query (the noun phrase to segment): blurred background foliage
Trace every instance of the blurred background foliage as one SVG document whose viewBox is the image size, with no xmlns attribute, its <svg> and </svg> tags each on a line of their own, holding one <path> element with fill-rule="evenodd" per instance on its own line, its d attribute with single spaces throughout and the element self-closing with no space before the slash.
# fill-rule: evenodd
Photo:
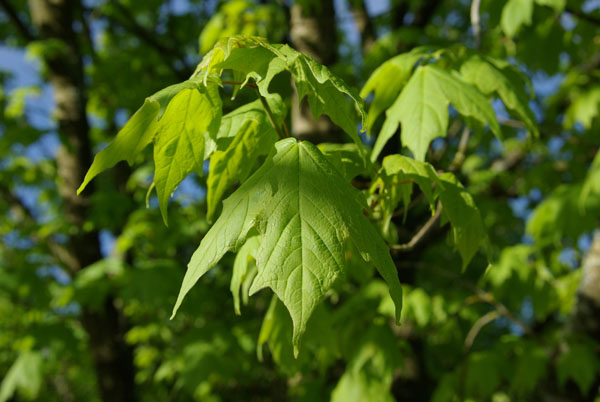
<svg viewBox="0 0 600 402">
<path fill-rule="evenodd" d="M 277 400 L 332 401 L 600 401 L 600 238 L 593 235 L 600 218 L 600 157 L 595 157 L 600 141 L 600 3 L 596 0 L 389 0 L 207 1 L 195 0 L 59 0 L 0 0 L 0 323 L 0 401 L 273 401 Z M 188 77 L 202 56 L 220 38 L 236 34 L 261 35 L 274 42 L 288 43 L 320 60 L 358 90 L 381 62 L 421 45 L 477 47 L 483 54 L 503 59 L 529 76 L 531 105 L 539 126 L 539 137 L 532 136 L 495 101 L 505 139 L 503 143 L 484 133 L 470 137 L 465 161 L 458 175 L 479 206 L 491 242 L 490 259 L 479 253 L 463 274 L 460 259 L 441 230 L 395 260 L 405 292 L 402 324 L 393 325 L 393 306 L 384 283 L 349 252 L 349 280 L 337 286 L 313 316 L 298 359 L 293 358 L 290 317 L 282 304 L 265 291 L 250 299 L 242 295 L 241 315 L 237 316 L 229 289 L 234 255 L 230 255 L 196 285 L 174 321 L 168 321 L 188 260 L 206 231 L 205 176 L 195 175 L 183 181 L 173 196 L 168 229 L 162 222 L 154 195 L 145 204 L 153 167 L 143 162 L 131 168 L 123 164 L 100 176 L 81 198 L 73 197 L 93 154 L 102 149 L 149 94 Z M 459 144 L 460 124 L 452 110 L 448 136 L 434 141 L 427 158 L 436 168 L 447 169 Z M 395 218 L 396 240 L 410 239 L 431 213 L 418 194 L 405 222 Z M 252 272 L 253 258 L 250 252 L 237 261 Z M 223 95 L 225 113 L 234 107 L 229 95 Z M 253 100 L 242 90 L 237 104 Z M 292 112 L 292 127 L 305 116 Z M 377 134 L 383 117 L 370 123 Z M 251 273 L 241 283 L 247 293 Z"/>
</svg>

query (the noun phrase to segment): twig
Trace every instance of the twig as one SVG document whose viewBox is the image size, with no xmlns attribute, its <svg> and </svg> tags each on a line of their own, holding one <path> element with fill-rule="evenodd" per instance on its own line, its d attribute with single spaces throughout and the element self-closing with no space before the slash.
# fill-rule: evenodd
<svg viewBox="0 0 600 402">
<path fill-rule="evenodd" d="M 68 268 L 70 272 L 76 272 L 80 267 L 79 262 L 69 249 L 65 247 L 61 244 L 49 238 L 42 238 L 35 232 L 30 235 L 33 240 L 39 244 L 45 244 L 58 263 L 61 263 Z M 7 188 L 3 186 L 0 186 L 0 194 L 20 216 L 24 220 L 32 224 L 37 223 L 33 212 L 14 194 Z"/>
<path fill-rule="evenodd" d="M 470 13 L 471 23 L 473 31 L 475 42 L 475 48 L 479 49 L 480 45 L 481 28 L 480 23 L 480 0 L 473 0 L 471 4 Z"/>
<path fill-rule="evenodd" d="M 533 331 L 521 320 L 510 312 L 506 306 L 502 303 L 496 300 L 494 296 L 490 293 L 483 290 L 472 284 L 472 289 L 476 294 L 470 299 L 476 302 L 482 302 L 487 303 L 494 307 L 497 312 L 502 316 L 506 318 L 510 321 L 522 328 L 524 332 L 528 335 L 533 336 Z"/>
<path fill-rule="evenodd" d="M 464 344 L 465 349 L 468 350 L 470 349 L 476 337 L 484 326 L 488 324 L 501 317 L 500 312 L 494 310 L 487 313 L 478 319 L 474 324 L 468 333 L 465 339 Z"/>
<path fill-rule="evenodd" d="M 450 165 L 449 171 L 454 172 L 459 170 L 464 162 L 466 154 L 466 150 L 471 130 L 466 126 L 463 130 L 457 151 Z"/>
<path fill-rule="evenodd" d="M 484 302 L 492 305 L 499 314 L 522 328 L 527 335 L 534 336 L 534 332 L 521 320 L 512 314 L 508 308 L 502 303 L 496 300 L 492 294 L 465 280 L 460 276 L 454 273 L 438 267 L 430 267 L 426 268 L 429 269 L 440 275 L 453 280 L 453 282 L 473 292 L 475 294 L 466 300 L 470 304 L 478 302 Z"/>
<path fill-rule="evenodd" d="M 393 252 L 400 252 L 404 253 L 412 251 L 417 245 L 419 245 L 439 220 L 441 216 L 442 210 L 442 204 L 438 202 L 435 214 L 431 217 L 415 235 L 411 238 L 409 242 L 403 244 L 399 244 L 390 246 L 390 250 Z"/>
<path fill-rule="evenodd" d="M 600 17 L 594 15 L 588 14 L 585 13 L 570 6 L 566 6 L 565 11 L 580 19 L 596 25 L 600 25 Z"/>
<path fill-rule="evenodd" d="M 255 91 L 257 91 L 259 98 L 267 114 L 271 123 L 275 129 L 280 139 L 282 139 L 286 138 L 282 132 L 280 128 L 276 122 L 272 111 L 265 98 L 259 93 L 258 89 Z"/>
<path fill-rule="evenodd" d="M 504 125 L 509 127 L 520 128 L 525 128 L 525 124 L 517 120 L 504 118 L 499 118 L 501 119 L 498 119 L 499 124 Z"/>
</svg>

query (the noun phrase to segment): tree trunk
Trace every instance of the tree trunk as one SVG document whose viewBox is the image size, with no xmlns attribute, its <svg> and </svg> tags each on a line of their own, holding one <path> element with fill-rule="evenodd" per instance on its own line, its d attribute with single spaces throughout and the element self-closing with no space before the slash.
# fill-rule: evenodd
<svg viewBox="0 0 600 402">
<path fill-rule="evenodd" d="M 333 0 L 324 0 L 320 2 L 296 2 L 290 9 L 290 31 L 291 43 L 297 50 L 310 56 L 320 63 L 326 65 L 333 64 L 337 58 L 337 40 L 335 14 Z M 341 137 L 341 130 L 333 124 L 327 116 L 321 116 L 315 121 L 305 98 L 300 104 L 297 95 L 297 91 L 294 86 L 294 94 L 291 107 L 292 131 L 293 136 L 302 140 L 309 140 L 314 143 L 325 142 L 339 142 Z"/>
<path fill-rule="evenodd" d="M 83 230 L 83 225 L 87 219 L 89 198 L 85 196 L 77 196 L 76 191 L 83 179 L 92 159 L 86 108 L 83 65 L 77 42 L 77 38 L 73 30 L 73 12 L 81 5 L 73 0 L 29 0 L 29 6 L 32 20 L 42 39 L 61 41 L 61 48 L 44 56 L 48 70 L 49 81 L 53 85 L 56 105 L 56 117 L 62 144 L 59 149 L 57 161 L 59 189 L 63 202 L 63 209 L 65 217 L 73 229 L 69 237 L 69 246 L 74 262 L 69 268 L 72 274 L 101 259 L 98 235 L 97 230 L 87 231 Z M 99 388 L 103 400 L 114 402 L 135 400 L 134 393 L 134 377 L 132 352 L 124 340 L 123 335 L 127 328 L 123 317 L 115 307 L 113 298 L 108 297 L 101 311 L 91 311 L 84 308 L 82 314 L 82 323 L 88 334 L 96 369 Z"/>
<path fill-rule="evenodd" d="M 583 261 L 582 268 L 582 278 L 578 289 L 573 321 L 576 330 L 582 331 L 593 339 L 600 339 L 600 230 L 597 230 L 592 243 Z"/>
<path fill-rule="evenodd" d="M 364 0 L 351 0 L 350 4 L 355 23 L 361 38 L 361 46 L 363 54 L 367 54 L 375 42 L 376 40 L 376 35 L 374 27 L 366 8 Z"/>
</svg>

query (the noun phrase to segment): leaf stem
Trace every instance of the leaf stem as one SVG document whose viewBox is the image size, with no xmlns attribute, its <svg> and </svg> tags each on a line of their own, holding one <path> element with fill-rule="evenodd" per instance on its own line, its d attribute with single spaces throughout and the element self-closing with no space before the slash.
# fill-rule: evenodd
<svg viewBox="0 0 600 402">
<path fill-rule="evenodd" d="M 240 81 L 233 81 L 223 80 L 221 81 L 223 84 L 230 85 L 241 85 L 244 83 Z M 256 89 L 257 87 L 257 85 L 253 83 L 246 83 L 245 86 Z"/>
<path fill-rule="evenodd" d="M 281 129 L 275 120 L 275 117 L 271 109 L 266 100 L 260 93 L 257 88 L 257 93 L 262 104 L 268 116 L 271 123 L 275 129 L 280 139 L 282 139 L 286 138 L 285 134 L 281 131 Z M 288 138 L 290 136 L 286 126 L 286 133 Z"/>
</svg>

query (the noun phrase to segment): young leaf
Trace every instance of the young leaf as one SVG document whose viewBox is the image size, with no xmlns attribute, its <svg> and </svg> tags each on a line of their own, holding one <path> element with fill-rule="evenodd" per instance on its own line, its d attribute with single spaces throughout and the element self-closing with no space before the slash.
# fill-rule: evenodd
<svg viewBox="0 0 600 402">
<path fill-rule="evenodd" d="M 215 137 L 219 127 L 221 115 L 221 100 L 217 89 L 218 83 L 211 82 L 205 87 L 200 79 L 196 78 L 166 88 L 147 98 L 145 102 L 119 132 L 113 142 L 107 147 L 97 154 L 78 191 L 79 194 L 94 177 L 103 171 L 112 167 L 119 161 L 126 160 L 131 166 L 135 159 L 151 142 L 155 142 L 154 155 L 156 169 L 155 180 L 161 211 L 166 223 L 166 208 L 169 197 L 181 180 L 189 173 L 200 169 L 204 156 L 204 136 Z"/>
<path fill-rule="evenodd" d="M 386 119 L 374 147 L 370 160 L 375 160 L 387 142 L 395 133 L 400 123 L 402 123 L 402 141 L 414 154 L 416 160 L 423 161 L 430 142 L 436 137 L 445 136 L 448 123 L 448 106 L 450 102 L 462 115 L 474 118 L 484 124 L 488 124 L 493 132 L 500 138 L 501 132 L 489 99 L 471 85 L 462 80 L 459 76 L 450 73 L 434 65 L 425 65 L 418 68 L 402 91 L 400 95 L 386 113 Z"/>
<path fill-rule="evenodd" d="M 418 60 L 427 56 L 427 48 L 423 47 L 413 49 L 409 52 L 394 57 L 384 63 L 374 71 L 367 81 L 360 93 L 361 98 L 366 98 L 372 91 L 374 94 L 374 98 L 369 108 L 367 119 L 366 129 L 370 133 L 377 118 L 384 110 L 390 107 L 410 77 L 413 69 Z"/>
<path fill-rule="evenodd" d="M 318 63 L 313 59 L 285 45 L 272 45 L 259 38 L 246 38 L 245 44 L 232 49 L 216 67 L 223 69 L 228 69 L 245 74 L 244 85 L 250 77 L 254 79 L 261 95 L 268 98 L 272 96 L 268 90 L 269 85 L 274 76 L 286 70 L 290 72 L 298 90 L 299 101 L 306 97 L 315 119 L 324 113 L 348 134 L 359 147 L 362 153 L 363 148 L 355 126 L 356 113 L 355 108 L 359 111 L 364 124 L 365 114 L 362 101 L 358 94 L 337 77 L 326 67 Z"/>
<path fill-rule="evenodd" d="M 463 269 L 467 266 L 478 249 L 487 245 L 487 234 L 481 216 L 472 196 L 466 191 L 454 175 L 450 173 L 446 173 L 438 177 L 444 186 L 437 186 L 436 191 L 443 206 L 442 214 L 444 218 L 450 222 L 452 226 L 453 238 L 463 261 Z"/>
<path fill-rule="evenodd" d="M 532 19 L 534 0 L 509 0 L 505 5 L 502 11 L 501 19 L 500 23 L 504 33 L 510 37 L 513 37 L 518 31 L 522 25 L 530 25 Z"/>
<path fill-rule="evenodd" d="M 338 277 L 343 274 L 345 267 L 345 246 L 348 241 L 353 242 L 365 261 L 374 265 L 388 284 L 391 295 L 396 305 L 396 316 L 398 320 L 401 306 L 401 290 L 396 271 L 387 247 L 373 226 L 362 212 L 366 205 L 356 190 L 344 180 L 318 149 L 307 141 L 299 143 L 294 139 L 285 139 L 276 144 L 274 154 L 224 202 L 222 214 L 204 238 L 190 261 L 173 314 L 177 311 L 184 297 L 201 276 L 214 266 L 228 250 L 235 250 L 244 242 L 251 228 L 256 227 L 261 234 L 261 244 L 256 256 L 258 273 L 250 289 L 251 294 L 265 287 L 271 287 L 289 310 L 294 324 L 293 341 L 296 349 L 312 312 Z"/>
<path fill-rule="evenodd" d="M 209 84 L 208 86 L 197 89 L 184 89 L 175 96 L 169 104 L 159 124 L 158 130 L 159 134 L 154 149 L 155 173 L 154 179 L 160 207 L 165 223 L 167 222 L 167 208 L 168 200 L 179 183 L 191 172 L 201 173 L 204 156 L 204 136 L 215 137 L 219 128 L 221 116 L 221 101 L 216 84 Z"/>
<path fill-rule="evenodd" d="M 241 107 L 226 115 L 222 119 L 215 146 L 221 149 L 214 152 L 210 159 L 210 167 L 207 182 L 207 220 L 212 221 L 223 196 L 227 190 L 236 182 L 240 182 L 246 179 L 260 156 L 268 154 L 278 137 L 259 99 Z M 272 98 L 268 99 L 272 112 L 279 121 L 285 118 L 285 106 L 277 94 Z"/>
<path fill-rule="evenodd" d="M 424 162 L 420 162 L 408 157 L 398 154 L 394 154 L 385 158 L 382 165 L 383 171 L 387 176 L 396 176 L 401 175 L 400 180 L 409 180 L 417 184 L 425 196 L 433 211 L 435 207 L 435 201 L 433 191 L 433 183 L 440 185 L 436 172 L 430 164 Z"/>
<path fill-rule="evenodd" d="M 243 283 L 250 279 L 253 279 L 256 274 L 256 270 L 254 270 L 248 265 L 255 264 L 250 262 L 255 260 L 256 252 L 260 244 L 260 238 L 257 236 L 253 236 L 248 239 L 238 252 L 234 261 L 232 277 L 230 285 L 230 290 L 233 296 L 234 302 L 234 307 L 236 314 L 241 315 L 240 304 L 240 289 Z M 242 296 L 245 300 L 247 298 L 247 294 L 245 291 Z"/>
<path fill-rule="evenodd" d="M 524 81 L 517 75 L 507 63 L 502 67 L 503 61 L 490 59 L 478 55 L 474 55 L 461 65 L 460 71 L 462 76 L 465 81 L 475 85 L 484 94 L 489 95 L 496 93 L 502 100 L 506 107 L 517 115 L 525 125 L 526 128 L 537 137 L 539 133 L 536 122 L 536 118 L 529 106 L 529 98 L 525 91 Z"/>
<path fill-rule="evenodd" d="M 462 186 L 455 176 L 450 173 L 438 175 L 429 163 L 416 161 L 403 155 L 390 155 L 384 159 L 381 173 L 383 185 L 381 191 L 382 202 L 384 217 L 384 225 L 390 219 L 399 202 L 403 201 L 406 206 L 410 200 L 406 198 L 406 194 L 410 195 L 412 191 L 412 183 L 407 181 L 411 181 L 417 184 L 429 203 L 433 213 L 436 200 L 440 201 L 442 205 L 442 216 L 452 225 L 453 239 L 463 261 L 463 267 L 466 267 L 478 249 L 487 244 L 487 237 L 485 228 L 478 209 L 472 197 Z M 410 190 L 406 193 L 405 188 Z"/>
</svg>

